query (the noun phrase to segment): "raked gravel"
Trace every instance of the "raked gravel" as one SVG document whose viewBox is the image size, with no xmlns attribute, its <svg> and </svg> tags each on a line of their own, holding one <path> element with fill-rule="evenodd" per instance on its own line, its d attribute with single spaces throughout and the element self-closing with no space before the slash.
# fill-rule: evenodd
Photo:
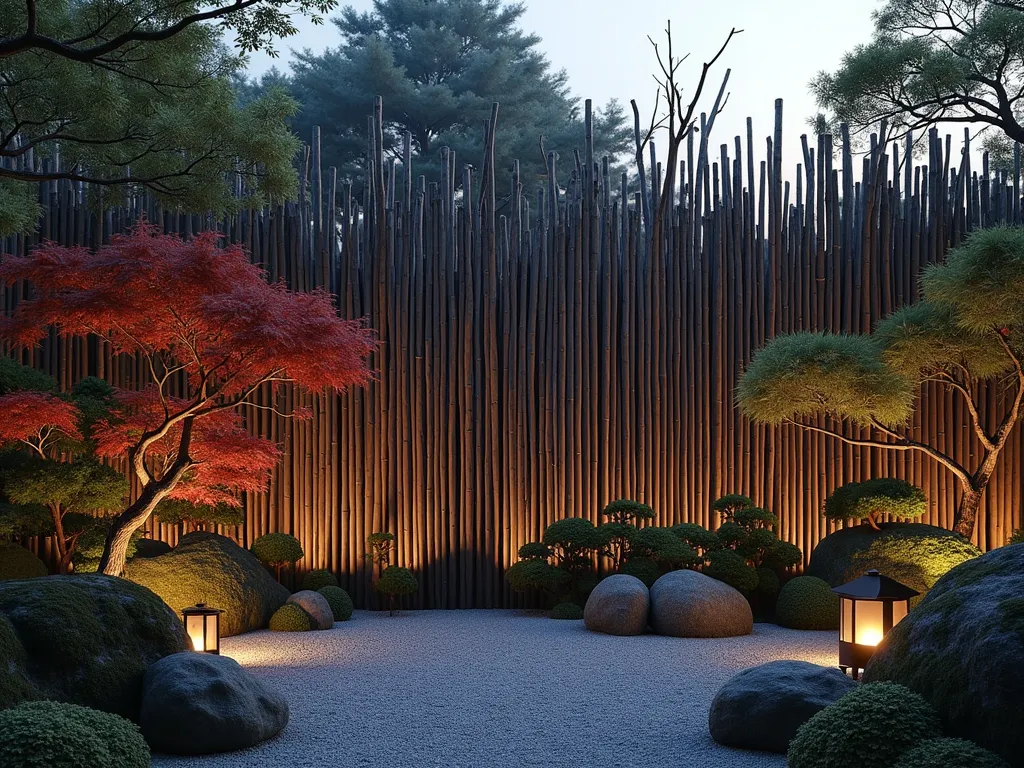
<svg viewBox="0 0 1024 768">
<path fill-rule="evenodd" d="M 683 639 L 657 636 L 621 637 L 589 633 L 580 621 L 555 621 L 538 614 L 507 610 L 474 610 L 383 613 L 360 611 L 330 630 L 301 633 L 258 632 L 223 640 L 223 652 L 284 693 L 291 707 L 290 723 L 278 738 L 242 752 L 193 758 L 154 756 L 153 768 L 377 768 L 517 768 L 524 766 L 599 768 L 622 767 L 744 768 L 786 766 L 784 756 L 720 748 L 708 735 L 707 714 L 713 696 L 724 681 L 743 668 L 778 659 L 799 659 L 827 665 L 836 664 L 836 632 L 798 632 L 767 624 L 755 624 L 753 635 L 726 639 Z"/>
</svg>

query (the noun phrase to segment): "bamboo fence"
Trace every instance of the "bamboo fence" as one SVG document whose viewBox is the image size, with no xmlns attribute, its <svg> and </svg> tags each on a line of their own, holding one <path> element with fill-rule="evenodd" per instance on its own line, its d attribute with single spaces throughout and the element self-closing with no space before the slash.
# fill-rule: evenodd
<svg viewBox="0 0 1024 768">
<path fill-rule="evenodd" d="M 711 501 L 728 492 L 746 493 L 779 515 L 781 536 L 809 552 L 835 526 L 820 515 L 825 497 L 844 482 L 885 474 L 901 476 L 924 488 L 930 505 L 926 522 L 950 528 L 959 488 L 948 471 L 913 454 L 850 447 L 818 433 L 753 425 L 734 407 L 733 386 L 755 350 L 776 334 L 799 330 L 868 331 L 877 319 L 917 296 L 916 275 L 976 227 L 1021 220 L 1019 146 L 1014 175 L 973 168 L 968 137 L 957 155 L 951 138 L 930 132 L 919 166 L 906 146 L 879 143 L 856 166 L 847 140 L 835 160 L 831 136 L 802 137 L 802 160 L 790 177 L 783 177 L 781 99 L 764 159 L 756 159 L 753 125 L 714 155 L 705 130 L 685 147 L 660 248 L 647 235 L 663 172 L 652 146 L 644 191 L 610 175 L 608 159 L 594 157 L 592 137 L 569 161 L 549 153 L 546 179 L 497 176 L 491 157 L 501 131 L 495 104 L 482 167 L 460 166 L 453 153 L 441 149 L 442 179 L 429 185 L 414 173 L 408 136 L 401 163 L 383 154 L 380 100 L 370 118 L 366 183 L 359 197 L 320 164 L 316 131 L 302 168 L 299 200 L 218 219 L 167 212 L 142 196 L 99 215 L 89 210 L 81 185 L 54 181 L 41 188 L 42 218 L 37 234 L 0 241 L 3 252 L 22 251 L 42 239 L 96 246 L 143 215 L 182 235 L 217 226 L 228 241 L 242 243 L 269 274 L 299 290 L 327 287 L 346 317 L 367 316 L 383 341 L 374 385 L 333 397 L 306 397 L 315 418 L 298 423 L 259 409 L 249 414 L 250 429 L 279 442 L 285 454 L 267 493 L 245 499 L 246 524 L 236 534 L 245 545 L 266 531 L 297 535 L 306 553 L 298 569 L 329 568 L 362 606 L 371 602 L 364 541 L 371 531 L 397 533 L 397 559 L 421 578 L 414 606 L 433 608 L 504 607 L 525 604 L 502 579 L 521 544 L 538 539 L 547 524 L 568 515 L 597 519 L 607 501 L 628 496 L 654 506 L 657 525 L 688 521 L 714 528 Z M 137 360 L 114 357 L 102 342 L 68 343 L 54 337 L 22 358 L 57 376 L 63 387 L 90 373 L 128 387 L 145 380 Z M 1023 516 L 1020 475 L 1024 430 L 1018 429 L 985 496 L 974 539 L 983 549 L 1002 545 Z M 959 401 L 928 387 L 912 424 L 915 438 L 934 442 L 963 461 L 980 451 Z M 150 520 L 151 535 L 174 543 L 180 531 Z M 2 309 L 11 307 L 26 288 L 4 291 Z M 985 393 L 991 406 L 1003 397 L 993 388 Z"/>
</svg>

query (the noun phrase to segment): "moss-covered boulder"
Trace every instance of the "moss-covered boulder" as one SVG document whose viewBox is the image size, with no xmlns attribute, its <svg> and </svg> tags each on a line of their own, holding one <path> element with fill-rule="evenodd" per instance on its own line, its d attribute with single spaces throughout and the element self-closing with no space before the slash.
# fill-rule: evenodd
<svg viewBox="0 0 1024 768">
<path fill-rule="evenodd" d="M 134 559 L 126 566 L 126 577 L 152 590 L 177 612 L 200 601 L 225 612 L 221 616 L 222 636 L 231 636 L 266 627 L 272 615 L 289 597 L 289 591 L 278 583 L 254 555 L 226 537 L 207 532 L 195 532 L 184 536 L 171 552 L 155 557 Z"/>
<path fill-rule="evenodd" d="M 981 554 L 979 549 L 955 532 L 929 525 L 917 523 L 885 523 L 878 532 L 867 524 L 842 529 L 825 537 L 813 550 L 806 574 L 820 578 L 833 587 L 841 585 L 861 576 L 870 568 L 914 589 L 923 596 L 932 588 L 939 578 L 952 568 Z"/>
<path fill-rule="evenodd" d="M 83 705 L 133 719 L 138 716 L 142 677 L 147 666 L 159 659 L 190 647 L 180 619 L 154 593 L 127 580 L 98 575 L 54 576 L 43 579 L 0 582 L 0 631 L 0 649 L 14 664 L 14 677 L 8 677 L 6 685 L 21 685 L 26 698 L 38 696 Z M 5 625 L 14 631 L 5 635 Z"/>
<path fill-rule="evenodd" d="M 147 768 L 150 764 L 150 749 L 137 727 L 124 718 L 86 707 L 53 701 L 35 701 L 0 712 L 0 765 L 10 768 Z"/>
<path fill-rule="evenodd" d="M 0 580 L 24 579 L 40 577 L 48 575 L 48 569 L 41 559 L 29 550 L 17 545 L 0 543 Z"/>
<path fill-rule="evenodd" d="M 1024 697 L 1024 544 L 1000 548 L 960 565 L 942 577 L 923 601 L 886 636 L 864 673 L 865 681 L 894 681 L 911 688 L 932 702 L 945 722 L 950 735 L 968 739 L 1001 755 L 1014 768 L 1024 768 L 1024 730 L 1021 726 Z"/>
<path fill-rule="evenodd" d="M 30 679 L 26 668 L 27 654 L 9 620 L 0 614 L 0 711 L 24 701 L 41 698 L 41 694 Z"/>
</svg>

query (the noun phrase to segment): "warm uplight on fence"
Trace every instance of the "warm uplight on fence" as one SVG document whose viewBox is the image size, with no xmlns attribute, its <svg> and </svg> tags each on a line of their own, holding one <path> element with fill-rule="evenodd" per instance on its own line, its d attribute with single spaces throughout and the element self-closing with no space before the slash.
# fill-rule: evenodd
<svg viewBox="0 0 1024 768">
<path fill-rule="evenodd" d="M 909 599 L 920 594 L 912 589 L 880 574 L 877 570 L 869 570 L 866 575 L 832 590 L 841 597 L 841 610 L 839 656 L 839 666 L 844 672 L 848 669 L 852 670 L 853 679 L 857 679 L 878 645 L 891 628 L 906 616 L 909 610 Z"/>
<path fill-rule="evenodd" d="M 197 603 L 196 606 L 183 609 L 182 613 L 186 632 L 192 644 L 193 650 L 203 652 L 219 654 L 220 628 L 220 618 L 221 610 L 208 607 L 203 603 Z"/>
</svg>

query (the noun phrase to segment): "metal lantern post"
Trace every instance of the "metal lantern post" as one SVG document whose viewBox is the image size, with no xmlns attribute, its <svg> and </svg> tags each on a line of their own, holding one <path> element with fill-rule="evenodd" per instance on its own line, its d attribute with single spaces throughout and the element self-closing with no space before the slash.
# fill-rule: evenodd
<svg viewBox="0 0 1024 768">
<path fill-rule="evenodd" d="M 219 654 L 220 650 L 220 616 L 223 611 L 209 607 L 204 603 L 198 603 L 194 606 L 182 610 L 183 618 L 186 632 L 190 639 L 194 650 L 200 652 Z"/>
<path fill-rule="evenodd" d="M 839 656 L 839 667 L 845 672 L 850 668 L 854 680 L 858 679 L 860 670 L 864 668 L 885 635 L 908 614 L 910 598 L 917 596 L 918 592 L 872 569 L 856 580 L 832 589 L 841 598 Z"/>
</svg>

